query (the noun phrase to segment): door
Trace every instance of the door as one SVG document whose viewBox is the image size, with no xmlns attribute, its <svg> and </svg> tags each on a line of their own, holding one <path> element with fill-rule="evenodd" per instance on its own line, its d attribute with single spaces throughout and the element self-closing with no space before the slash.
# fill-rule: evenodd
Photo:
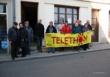
<svg viewBox="0 0 110 77">
<path fill-rule="evenodd" d="M 109 28 L 108 32 L 108 36 L 110 40 L 110 10 L 109 12 L 109 27 L 108 30 Z"/>
<path fill-rule="evenodd" d="M 92 25 L 94 33 L 92 39 L 93 42 L 98 42 L 99 40 L 99 10 L 97 9 L 92 9 Z"/>
<path fill-rule="evenodd" d="M 37 17 L 38 11 L 38 4 L 33 2 L 21 2 L 21 20 L 24 21 L 28 20 L 30 22 L 30 26 L 34 29 L 32 30 L 35 31 L 35 25 L 37 22 L 38 15 Z"/>
</svg>

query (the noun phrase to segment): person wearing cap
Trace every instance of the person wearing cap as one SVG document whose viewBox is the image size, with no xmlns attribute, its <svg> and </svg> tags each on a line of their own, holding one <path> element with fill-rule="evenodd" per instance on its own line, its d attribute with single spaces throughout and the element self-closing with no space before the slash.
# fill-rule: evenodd
<svg viewBox="0 0 110 77">
<path fill-rule="evenodd" d="M 13 26 L 10 28 L 9 28 L 8 32 L 8 36 L 9 42 L 11 46 L 11 56 L 14 61 L 15 57 L 18 57 L 19 43 L 19 29 L 16 27 L 18 27 L 18 23 L 17 22 L 13 22 Z"/>
</svg>

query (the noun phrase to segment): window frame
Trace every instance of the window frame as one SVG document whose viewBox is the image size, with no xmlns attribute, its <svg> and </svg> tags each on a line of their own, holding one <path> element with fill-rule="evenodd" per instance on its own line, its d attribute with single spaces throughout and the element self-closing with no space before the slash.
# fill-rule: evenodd
<svg viewBox="0 0 110 77">
<path fill-rule="evenodd" d="M 7 4 L 5 3 L 0 3 L 0 5 L 4 5 L 3 6 L 3 12 L 0 12 L 0 14 L 6 14 L 7 12 Z M 5 8 L 4 7 L 5 5 Z M 5 9 L 5 12 L 4 10 Z"/>
<path fill-rule="evenodd" d="M 54 17 L 55 15 L 56 14 L 57 14 L 58 18 L 57 16 L 58 20 L 57 18 L 58 22 L 56 23 L 54 21 L 54 25 L 55 24 L 61 24 L 59 20 L 60 18 L 59 19 L 60 15 L 61 14 L 65 14 L 65 20 L 67 20 L 67 16 L 70 15 L 72 15 L 72 19 L 72 23 L 68 25 L 72 25 L 74 22 L 73 21 L 75 21 L 74 18 L 75 15 L 77 15 L 77 19 L 79 19 L 79 7 L 66 6 L 58 5 L 56 5 L 53 7 L 58 9 L 58 11 L 57 13 L 54 12 Z M 60 10 L 59 11 L 60 8 L 64 8 L 65 9 L 65 13 L 61 13 L 59 12 Z M 72 9 L 72 14 L 68 13 L 67 14 L 67 9 Z M 77 14 L 74 14 L 73 11 L 75 8 L 77 10 Z M 54 18 L 54 20 L 55 20 L 55 19 Z"/>
</svg>

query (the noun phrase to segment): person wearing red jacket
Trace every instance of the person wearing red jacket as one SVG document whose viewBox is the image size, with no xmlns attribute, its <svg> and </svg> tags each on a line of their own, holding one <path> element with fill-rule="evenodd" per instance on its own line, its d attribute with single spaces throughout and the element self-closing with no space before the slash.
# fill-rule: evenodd
<svg viewBox="0 0 110 77">
<path fill-rule="evenodd" d="M 72 29 L 71 28 L 67 23 L 68 22 L 65 22 L 60 30 L 61 33 L 72 33 Z"/>
</svg>

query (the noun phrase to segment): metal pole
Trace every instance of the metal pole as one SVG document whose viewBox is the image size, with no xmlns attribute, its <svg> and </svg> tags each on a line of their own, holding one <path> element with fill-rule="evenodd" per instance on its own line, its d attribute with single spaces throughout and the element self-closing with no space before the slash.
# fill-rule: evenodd
<svg viewBox="0 0 110 77">
<path fill-rule="evenodd" d="M 16 8 L 15 10 L 16 5 L 15 7 L 16 2 L 15 4 L 16 1 L 14 0 L 12 0 L 13 2 L 12 1 L 13 5 L 13 22 L 16 21 L 16 17 L 15 13 L 17 12 L 15 12 Z"/>
<path fill-rule="evenodd" d="M 13 17 L 13 22 L 17 21 L 16 20 L 15 9 L 15 0 L 10 0 L 12 1 L 12 5 Z M 10 54 L 10 47 L 11 47 L 9 43 L 8 52 L 7 54 Z M 13 25 L 13 24 L 12 23 L 12 25 Z"/>
</svg>

